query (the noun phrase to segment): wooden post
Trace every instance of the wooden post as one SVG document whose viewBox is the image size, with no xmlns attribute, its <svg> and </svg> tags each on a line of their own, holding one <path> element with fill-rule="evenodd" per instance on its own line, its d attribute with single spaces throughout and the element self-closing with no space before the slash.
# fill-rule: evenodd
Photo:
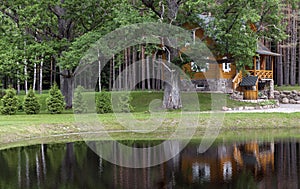
<svg viewBox="0 0 300 189">
<path fill-rule="evenodd" d="M 256 71 L 257 58 L 255 55 L 254 60 L 254 76 Z"/>
<path fill-rule="evenodd" d="M 275 57 L 273 55 L 271 62 L 272 76 L 272 80 L 274 76 L 273 77 L 274 71 L 274 63 Z"/>
</svg>

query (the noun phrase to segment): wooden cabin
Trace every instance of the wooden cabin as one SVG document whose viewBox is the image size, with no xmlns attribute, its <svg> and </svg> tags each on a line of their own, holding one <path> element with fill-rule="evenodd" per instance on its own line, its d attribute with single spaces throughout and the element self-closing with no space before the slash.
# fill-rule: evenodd
<svg viewBox="0 0 300 189">
<path fill-rule="evenodd" d="M 261 180 L 263 176 L 267 175 L 274 171 L 274 143 L 260 143 L 256 141 L 252 141 L 242 144 L 226 145 L 215 147 L 211 147 L 208 151 L 203 154 L 198 154 L 196 155 L 190 152 L 191 150 L 182 154 L 181 167 L 182 174 L 184 175 L 184 180 L 189 183 L 206 182 L 222 183 L 230 181 L 235 179 L 239 176 L 240 170 L 245 169 L 250 170 L 253 174 L 257 180 Z"/>
<path fill-rule="evenodd" d="M 231 93 L 234 91 L 240 91 L 244 93 L 244 99 L 249 100 L 257 100 L 259 95 L 259 91 L 267 82 L 270 86 L 270 88 L 274 87 L 273 75 L 274 73 L 274 61 L 276 56 L 280 56 L 280 54 L 274 53 L 272 52 L 260 42 L 258 42 L 257 49 L 257 56 L 253 57 L 253 68 L 247 67 L 246 72 L 243 74 L 237 70 L 234 60 L 230 59 L 230 55 L 228 55 L 207 58 L 209 59 L 211 58 L 215 60 L 215 63 L 211 63 L 212 61 L 203 62 L 201 65 L 197 65 L 193 62 L 185 64 L 182 68 L 190 77 L 197 90 L 202 91 L 218 91 L 226 93 Z M 196 25 L 185 24 L 184 27 L 192 31 L 193 39 L 198 38 L 203 40 L 209 46 L 214 46 L 216 42 L 212 39 L 206 36 L 203 29 Z M 204 22 L 209 22 L 210 17 L 202 15 L 203 19 L 207 20 Z M 269 95 L 270 98 L 275 98 L 271 91 Z"/>
</svg>

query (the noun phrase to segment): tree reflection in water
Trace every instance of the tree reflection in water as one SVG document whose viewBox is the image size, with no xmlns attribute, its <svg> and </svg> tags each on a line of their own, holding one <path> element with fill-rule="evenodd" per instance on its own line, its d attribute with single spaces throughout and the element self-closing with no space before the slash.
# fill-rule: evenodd
<svg viewBox="0 0 300 189">
<path fill-rule="evenodd" d="M 198 143 L 194 142 L 190 144 L 175 158 L 169 161 L 151 168 L 137 169 L 124 168 L 110 163 L 100 158 L 82 142 L 62 144 L 44 144 L 32 146 L 8 149 L 0 151 L 0 188 L 8 189 L 13 188 L 85 188 L 180 188 L 234 188 L 238 189 L 243 188 L 268 188 L 277 189 L 286 188 L 293 189 L 299 188 L 300 168 L 299 164 L 300 158 L 300 150 L 299 141 L 294 139 L 271 142 L 249 141 L 245 142 L 227 143 L 213 145 L 207 152 L 200 154 L 197 151 Z M 140 143 L 129 142 L 131 146 L 145 147 L 153 145 L 151 142 L 138 142 Z M 158 156 L 154 155 L 147 158 L 155 158 Z"/>
</svg>

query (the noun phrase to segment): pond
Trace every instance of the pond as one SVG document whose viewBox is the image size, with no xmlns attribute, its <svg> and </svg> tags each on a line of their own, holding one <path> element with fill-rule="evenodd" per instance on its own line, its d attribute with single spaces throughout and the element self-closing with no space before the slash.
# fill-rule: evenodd
<svg viewBox="0 0 300 189">
<path fill-rule="evenodd" d="M 122 188 L 126 189 L 155 188 L 207 188 L 211 189 L 216 188 L 227 188 L 242 189 L 240 188 L 258 189 L 262 188 L 279 189 L 284 188 L 295 189 L 300 187 L 300 149 L 299 140 L 293 139 L 266 141 L 254 140 L 242 142 L 228 142 L 216 143 L 204 153 L 198 153 L 199 142 L 193 141 L 187 145 L 181 153 L 174 158 L 164 163 L 148 168 L 141 168 L 137 169 L 121 167 L 110 163 L 101 158 L 96 154 L 83 142 L 60 144 L 45 144 L 23 147 L 13 148 L 0 151 L 0 188 L 6 189 L 17 188 L 28 188 L 32 189 L 39 188 L 47 189 L 84 188 Z M 141 146 L 154 145 L 150 142 L 135 142 L 131 141 L 127 144 Z"/>
</svg>

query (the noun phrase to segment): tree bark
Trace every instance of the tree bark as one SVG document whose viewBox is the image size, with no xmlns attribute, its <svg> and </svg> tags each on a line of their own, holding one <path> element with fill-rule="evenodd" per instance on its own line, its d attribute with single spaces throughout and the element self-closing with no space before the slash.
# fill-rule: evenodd
<svg viewBox="0 0 300 189">
<path fill-rule="evenodd" d="M 43 84 L 43 68 L 44 58 L 42 57 L 40 65 L 39 78 L 39 94 L 42 94 Z"/>
<path fill-rule="evenodd" d="M 101 59 L 100 55 L 100 51 L 98 48 L 98 84 L 99 92 L 101 92 L 102 91 L 101 86 L 101 62 L 100 57 Z"/>
<path fill-rule="evenodd" d="M 37 75 L 37 66 L 35 62 L 34 65 L 34 70 L 33 83 L 32 88 L 35 92 L 36 87 Z"/>
<path fill-rule="evenodd" d="M 163 104 L 163 108 L 168 109 L 180 109 L 182 106 L 180 95 L 180 87 L 179 82 L 180 84 L 179 72 L 175 70 L 171 70 L 171 72 L 167 72 L 166 74 L 169 79 L 168 80 L 164 82 L 164 93 Z"/>
<path fill-rule="evenodd" d="M 136 51 L 135 47 L 133 47 L 132 54 L 132 62 L 133 66 L 132 81 L 133 79 L 132 84 L 132 89 L 135 89 L 136 85 L 135 87 L 136 83 L 136 65 L 137 67 L 136 62 Z"/>
<path fill-rule="evenodd" d="M 142 58 L 141 56 L 142 62 L 142 71 L 141 69 L 142 73 L 142 79 L 141 77 L 142 81 L 142 90 L 145 90 L 145 47 L 143 44 L 141 48 L 142 48 Z"/>
<path fill-rule="evenodd" d="M 20 94 L 20 79 L 19 76 L 20 78 L 19 73 L 19 68 L 17 71 L 17 94 Z M 19 67 L 19 62 L 17 62 L 17 67 Z M 4 83 L 2 83 L 2 89 L 4 87 Z M 2 94 L 1 93 L 1 95 L 2 95 Z"/>
<path fill-rule="evenodd" d="M 290 83 L 293 87 L 296 83 L 296 48 L 297 40 L 296 35 L 297 37 L 296 19 L 296 12 L 297 11 L 293 10 L 292 15 L 292 35 L 291 42 L 292 40 L 291 47 L 292 45 L 291 60 L 291 81 Z"/>
<path fill-rule="evenodd" d="M 27 60 L 25 57 L 24 64 L 24 75 L 25 79 L 24 82 L 25 94 L 29 93 L 28 92 L 28 85 L 27 74 L 28 76 L 27 69 Z"/>
<path fill-rule="evenodd" d="M 151 80 L 150 73 L 150 63 L 149 59 L 150 59 L 148 55 L 146 58 L 146 63 L 147 77 L 146 75 L 147 83 L 147 89 L 150 90 L 151 90 L 151 85 L 150 84 Z"/>
<path fill-rule="evenodd" d="M 277 65 L 277 84 L 278 86 L 282 86 L 283 84 L 283 67 L 282 60 L 282 56 L 278 56 L 280 57 L 277 57 L 278 64 Z M 278 43 L 278 50 L 279 54 L 283 55 L 282 54 L 282 50 L 281 43 Z"/>
<path fill-rule="evenodd" d="M 116 87 L 115 84 L 115 78 L 116 80 L 115 73 L 115 55 L 113 55 L 112 60 L 112 88 L 114 91 Z"/>
<path fill-rule="evenodd" d="M 66 106 L 66 109 L 68 109 L 72 108 L 72 102 L 74 86 L 74 76 L 70 74 L 67 73 L 70 71 L 66 70 L 62 72 L 64 73 L 61 78 L 61 90 L 63 95 L 65 99 Z"/>
</svg>

